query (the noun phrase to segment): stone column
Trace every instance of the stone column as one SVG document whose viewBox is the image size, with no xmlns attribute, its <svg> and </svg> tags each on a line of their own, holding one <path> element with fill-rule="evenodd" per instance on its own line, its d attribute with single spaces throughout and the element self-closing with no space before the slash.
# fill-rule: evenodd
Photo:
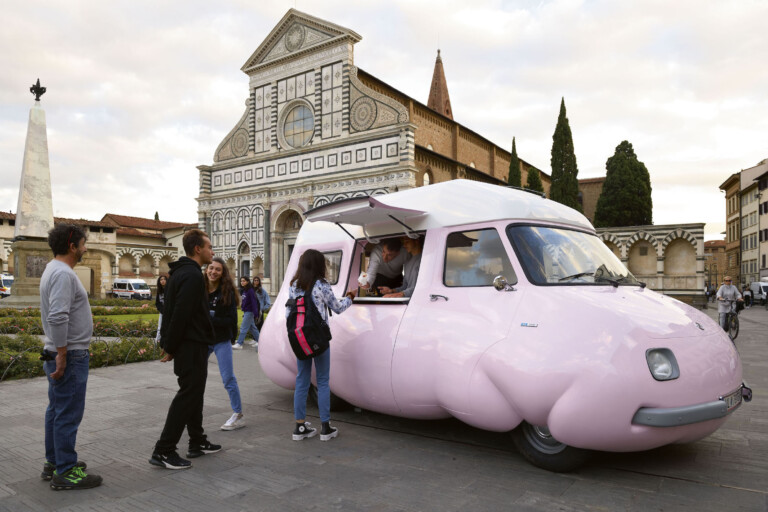
<svg viewBox="0 0 768 512">
<path fill-rule="evenodd" d="M 31 91 L 38 96 L 30 112 L 24 152 L 16 217 L 14 242 L 11 247 L 14 259 L 14 283 L 11 296 L 3 300 L 3 305 L 18 307 L 40 306 L 39 288 L 41 276 L 47 263 L 54 257 L 47 243 L 48 231 L 54 227 L 45 112 L 40 105 L 39 96 L 44 89 L 40 88 L 38 80 L 36 93 L 34 85 Z"/>
<path fill-rule="evenodd" d="M 271 216 L 269 207 L 264 207 L 264 249 L 263 253 L 264 257 L 263 262 L 263 269 L 264 275 L 262 279 L 262 286 L 269 294 L 273 299 L 276 295 L 278 290 L 273 291 L 271 286 L 272 280 L 271 265 L 272 261 L 271 254 Z"/>
<path fill-rule="evenodd" d="M 665 280 L 665 261 L 664 257 L 657 256 L 657 288 L 654 290 L 661 293 L 665 292 L 666 285 Z"/>
</svg>

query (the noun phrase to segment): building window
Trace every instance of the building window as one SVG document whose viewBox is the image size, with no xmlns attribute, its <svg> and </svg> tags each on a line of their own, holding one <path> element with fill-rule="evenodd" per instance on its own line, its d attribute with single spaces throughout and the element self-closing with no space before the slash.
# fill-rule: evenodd
<svg viewBox="0 0 768 512">
<path fill-rule="evenodd" d="M 311 110 L 306 105 L 298 105 L 291 110 L 286 117 L 283 126 L 283 135 L 287 144 L 294 148 L 300 148 L 306 145 L 312 138 L 314 131 L 314 117 Z"/>
</svg>

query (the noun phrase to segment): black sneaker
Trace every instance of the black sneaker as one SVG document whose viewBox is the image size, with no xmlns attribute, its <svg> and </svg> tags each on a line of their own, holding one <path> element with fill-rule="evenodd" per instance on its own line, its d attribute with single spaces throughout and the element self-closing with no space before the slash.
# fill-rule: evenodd
<svg viewBox="0 0 768 512">
<path fill-rule="evenodd" d="M 175 470 L 187 469 L 191 467 L 191 462 L 180 457 L 176 451 L 166 454 L 162 454 L 154 452 L 149 460 L 150 464 L 168 469 Z"/>
<path fill-rule="evenodd" d="M 296 423 L 296 426 L 293 432 L 292 439 L 295 441 L 300 441 L 306 438 L 311 438 L 317 434 L 317 430 L 311 426 L 310 422 L 305 422 L 303 423 Z"/>
<path fill-rule="evenodd" d="M 222 449 L 222 446 L 210 443 L 211 442 L 207 440 L 202 443 L 195 445 L 190 445 L 186 456 L 190 458 L 196 458 L 202 456 L 206 454 L 210 454 L 218 452 Z"/>
<path fill-rule="evenodd" d="M 46 461 L 42 472 L 40 476 L 42 480 L 49 481 L 52 479 L 55 469 L 54 465 L 48 461 Z M 78 467 L 84 470 L 87 468 L 87 464 L 81 461 L 77 461 L 74 467 Z"/>
<path fill-rule="evenodd" d="M 86 489 L 97 487 L 102 484 L 102 477 L 94 474 L 87 474 L 81 467 L 75 466 L 60 476 L 55 470 L 50 485 L 53 490 L 63 490 Z"/>
<path fill-rule="evenodd" d="M 333 438 L 337 437 L 339 431 L 335 427 L 331 427 L 329 422 L 323 422 L 322 425 L 320 437 L 320 441 L 328 441 Z"/>
</svg>

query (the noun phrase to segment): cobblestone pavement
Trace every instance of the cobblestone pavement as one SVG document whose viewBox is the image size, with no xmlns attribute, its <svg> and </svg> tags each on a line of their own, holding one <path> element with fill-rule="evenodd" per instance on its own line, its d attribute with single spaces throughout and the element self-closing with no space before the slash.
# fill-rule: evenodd
<svg viewBox="0 0 768 512">
<path fill-rule="evenodd" d="M 276 387 L 262 375 L 255 351 L 245 350 L 235 353 L 235 369 L 242 391 L 247 428 L 226 433 L 217 429 L 230 416 L 228 402 L 214 359 L 210 362 L 204 424 L 213 442 L 224 444 L 224 451 L 194 460 L 192 470 L 168 471 L 150 466 L 147 461 L 176 387 L 171 366 L 155 362 L 91 370 L 85 415 L 78 439 L 79 457 L 104 478 L 104 485 L 93 490 L 53 492 L 39 477 L 43 459 L 43 422 L 47 384 L 44 378 L 0 383 L 0 510 L 7 511 L 280 511 L 334 510 L 367 511 L 439 510 L 608 511 L 763 511 L 768 510 L 768 372 L 768 311 L 759 307 L 742 312 L 742 331 L 736 342 L 743 358 L 745 378 L 755 391 L 754 401 L 739 408 L 719 431 L 702 441 L 633 454 L 597 454 L 587 466 L 571 474 L 554 474 L 532 467 L 515 452 L 506 435 L 480 432 L 455 421 L 410 421 L 357 410 L 333 415 L 340 437 L 325 444 L 317 439 L 292 442 L 292 392 Z M 318 424 L 316 408 L 308 411 Z M 186 448 L 186 435 L 179 446 Z"/>
</svg>

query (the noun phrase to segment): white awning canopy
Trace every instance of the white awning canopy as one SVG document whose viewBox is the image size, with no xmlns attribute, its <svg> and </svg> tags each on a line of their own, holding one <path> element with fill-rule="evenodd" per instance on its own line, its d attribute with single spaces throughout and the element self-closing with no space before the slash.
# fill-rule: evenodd
<svg viewBox="0 0 768 512">
<path fill-rule="evenodd" d="M 321 221 L 348 224 L 364 227 L 395 221 L 407 227 L 407 219 L 418 217 L 427 213 L 423 211 L 391 206 L 384 204 L 373 197 L 362 197 L 358 198 L 352 198 L 320 206 L 306 212 L 306 219 L 310 222 Z"/>
</svg>

